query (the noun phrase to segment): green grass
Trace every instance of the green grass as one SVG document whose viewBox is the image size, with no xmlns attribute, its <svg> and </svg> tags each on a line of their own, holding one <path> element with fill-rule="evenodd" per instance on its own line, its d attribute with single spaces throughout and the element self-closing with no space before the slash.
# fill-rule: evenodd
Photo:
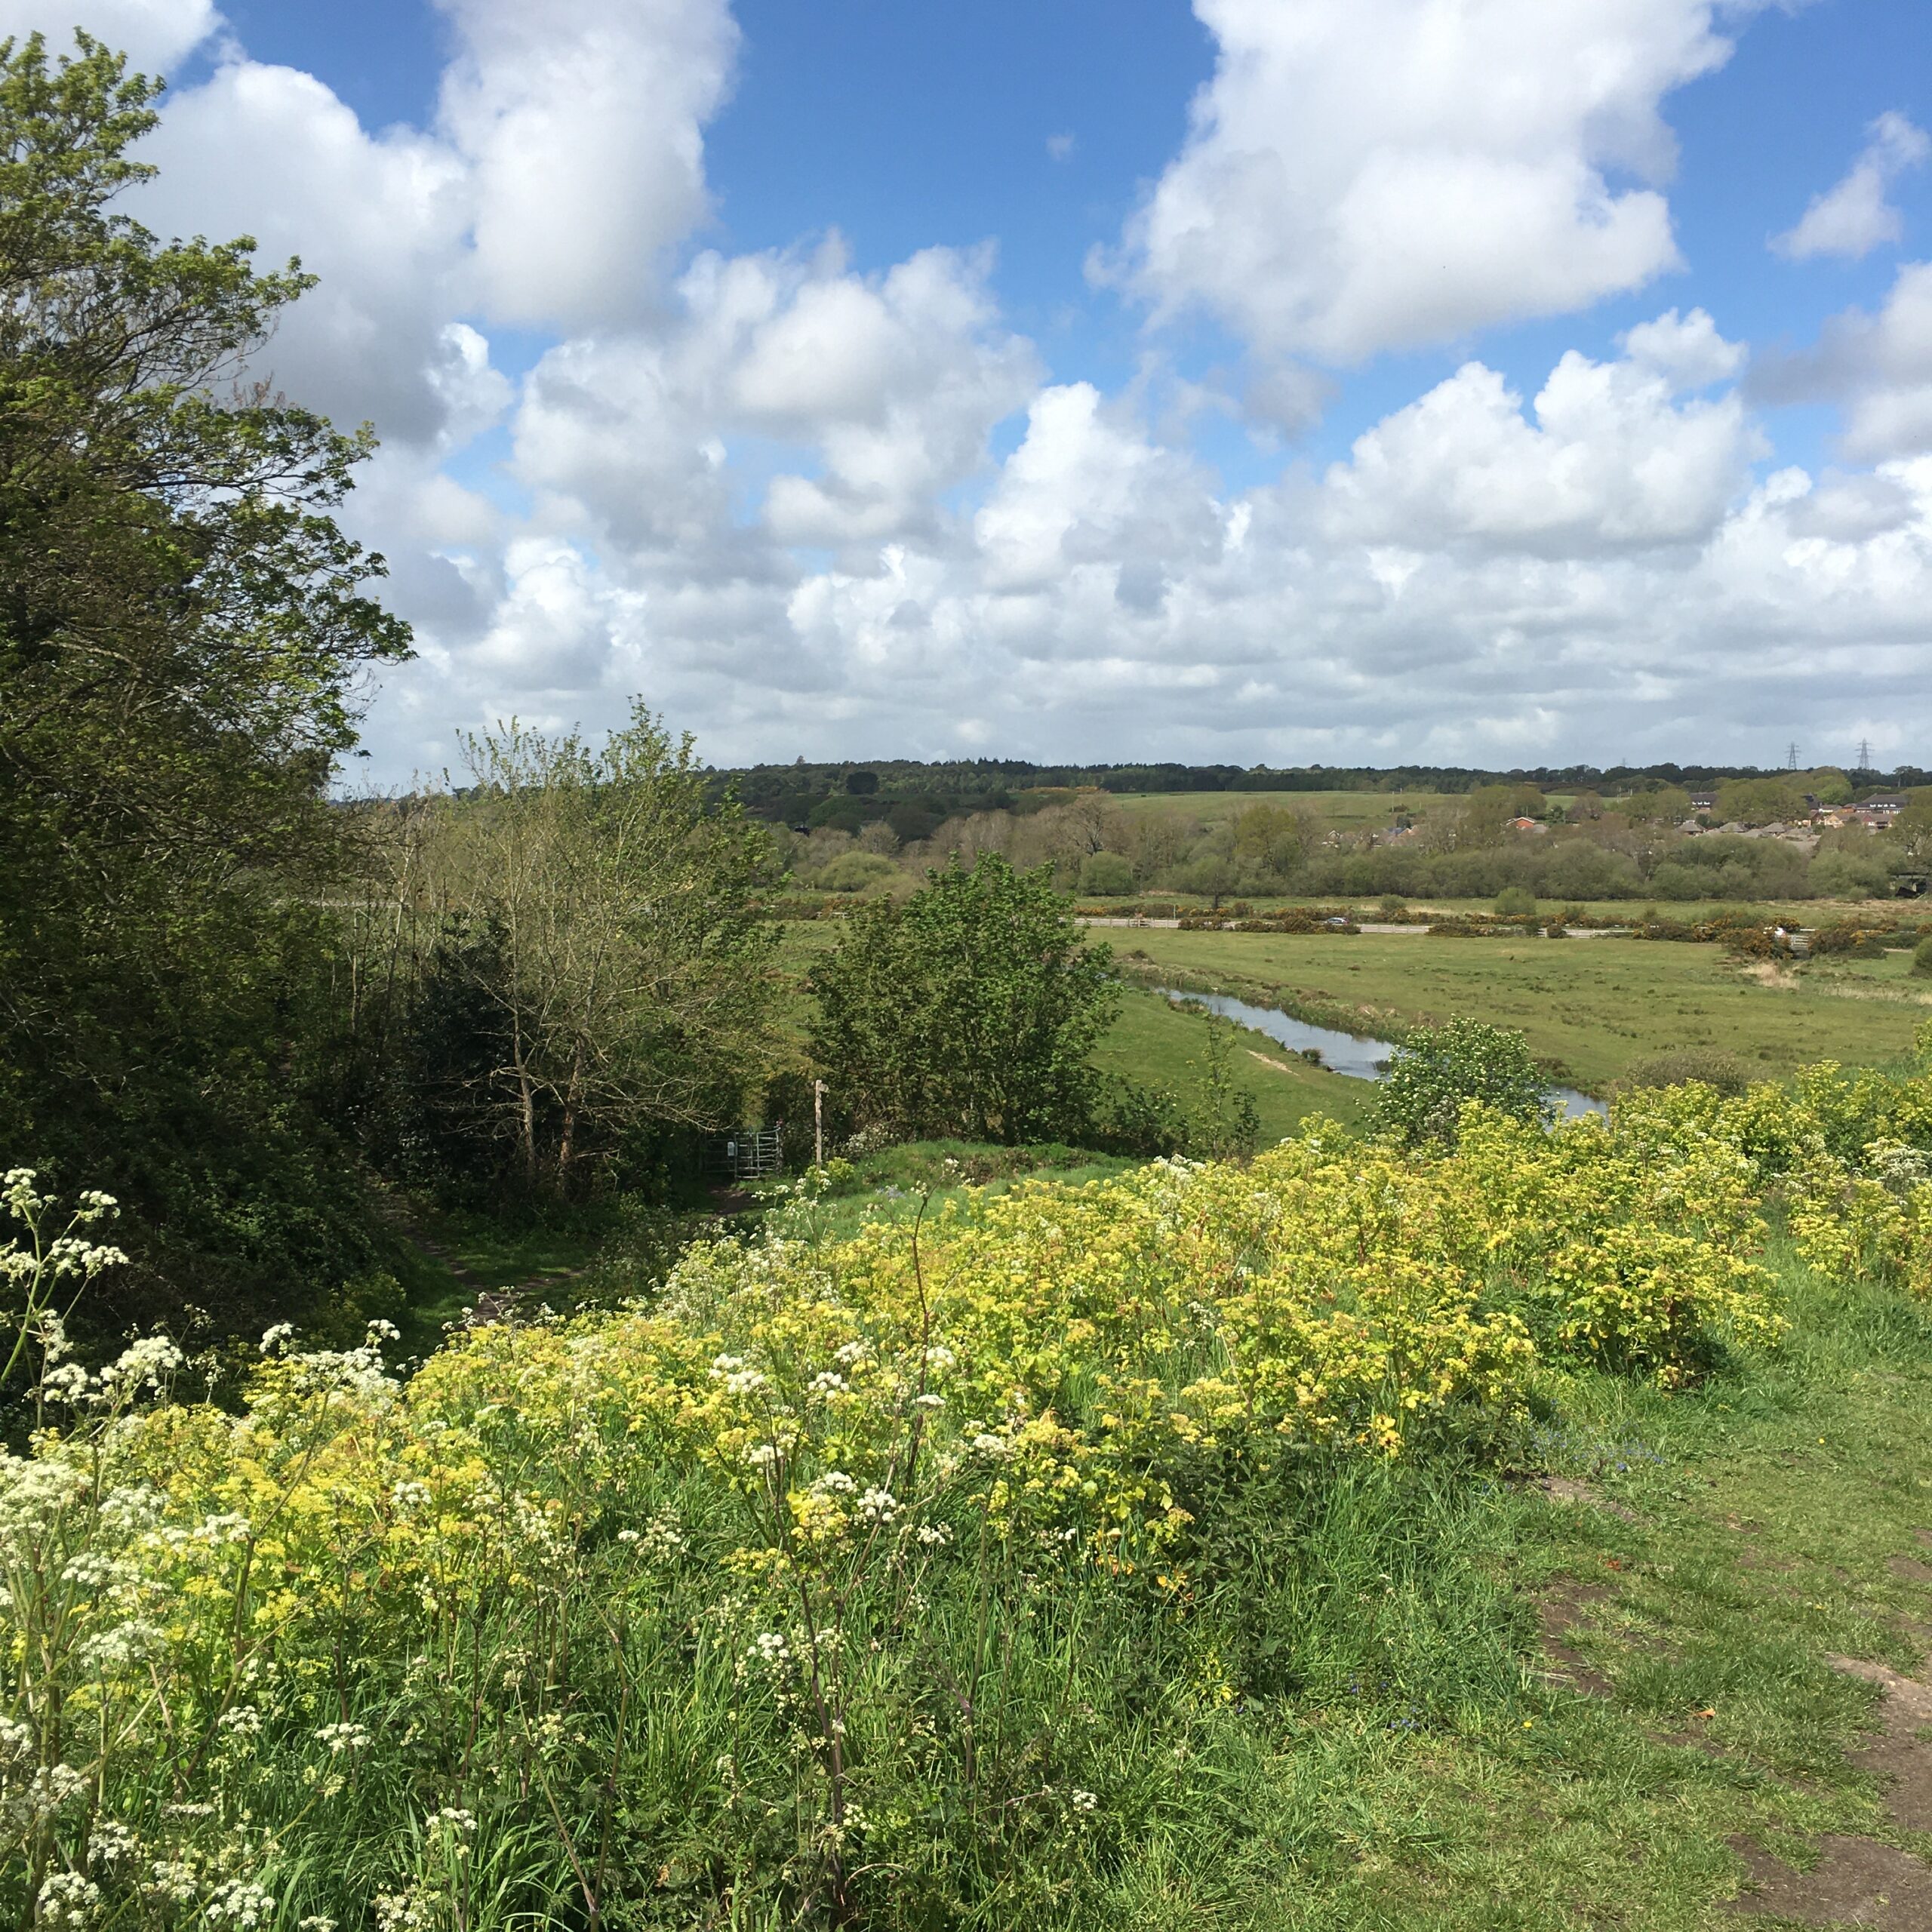
<svg viewBox="0 0 1932 1932">
<path fill-rule="evenodd" d="M 1884 1064 L 1906 1051 L 1932 1000 L 1908 974 L 1909 959 L 1807 964 L 1793 971 L 1760 972 L 1734 962 L 1715 946 L 1615 940 L 1506 941 L 1371 935 L 1331 937 L 1151 930 L 1135 933 L 1130 944 L 1146 974 L 1169 971 L 1248 998 L 1298 995 L 1316 1007 L 1353 1009 L 1361 1032 L 1374 1035 L 1379 1023 L 1438 1021 L 1460 1013 L 1523 1030 L 1538 1058 L 1567 1069 L 1575 1085 L 1601 1094 L 1638 1059 L 1689 1045 L 1715 1047 L 1782 1078 L 1806 1063 L 1829 1058 L 1853 1064 Z"/>
<path fill-rule="evenodd" d="M 1256 1102 L 1264 1143 L 1292 1135 L 1308 1116 L 1319 1114 L 1353 1126 L 1362 1120 L 1372 1089 L 1370 1084 L 1312 1066 L 1268 1035 L 1238 1028 L 1234 1077 Z M 1195 1066 L 1203 1051 L 1204 1020 L 1198 1009 L 1184 1008 L 1156 994 L 1136 989 L 1125 993 L 1120 1015 L 1094 1057 L 1103 1069 L 1190 1096 L 1199 1077 Z"/>
<path fill-rule="evenodd" d="M 540 1300 L 546 1284 L 553 1284 L 560 1295 L 591 1264 L 612 1223 L 614 1213 L 584 1210 L 552 1222 L 531 1220 L 504 1223 L 481 1214 L 413 1201 L 398 1208 L 395 1218 L 399 1247 L 394 1269 L 408 1297 L 408 1313 L 400 1321 L 405 1347 L 420 1355 L 437 1346 L 446 1324 L 459 1320 L 481 1294 L 523 1288 Z"/>
<path fill-rule="evenodd" d="M 1884 1816 L 1874 1783 L 1844 1757 L 1870 1724 L 1872 1691 L 1828 1664 L 1834 1653 L 1917 1668 L 1932 1589 L 1890 1565 L 1925 1552 L 1916 1538 L 1932 1521 L 1932 1446 L 1921 1420 L 1932 1392 L 1932 1324 L 1925 1309 L 1876 1292 L 1838 1293 L 1786 1266 L 1796 1327 L 1783 1352 L 1676 1398 L 1595 1377 L 1564 1389 L 1562 1425 L 1545 1435 L 1543 1454 L 1580 1485 L 1580 1500 L 1552 1500 L 1527 1485 L 1434 1490 L 1420 1481 L 1362 1488 L 1314 1531 L 1324 1592 L 1303 1603 L 1304 1627 L 1287 1635 L 1299 1681 L 1247 1799 L 1254 1835 L 1222 1872 L 1196 1874 L 1162 1924 L 1195 1910 L 1217 1924 L 1403 1932 L 1636 1926 L 1672 1932 L 1737 1923 L 1724 1909 L 1744 1874 L 1729 1841 L 1739 1835 L 1798 1856 L 1818 1832 L 1852 1832 L 1924 1852 Z M 1532 1611 L 1545 1595 L 1583 1605 L 1564 1641 L 1597 1676 L 1594 1686 L 1540 1651 Z"/>
</svg>

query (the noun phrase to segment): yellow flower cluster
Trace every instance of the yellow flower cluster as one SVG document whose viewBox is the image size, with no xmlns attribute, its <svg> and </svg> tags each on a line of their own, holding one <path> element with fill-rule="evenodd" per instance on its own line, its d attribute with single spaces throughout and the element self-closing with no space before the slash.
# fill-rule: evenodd
<svg viewBox="0 0 1932 1932">
<path fill-rule="evenodd" d="M 694 1738 L 665 1762 L 702 1766 L 726 1832 L 796 1830 L 799 1857 L 838 1892 L 849 1847 L 892 1829 L 847 1743 L 869 1709 L 921 1709 L 913 1657 L 925 1606 L 971 1600 L 1021 1604 L 1048 1575 L 1079 1590 L 1137 1589 L 1177 1619 L 1188 1615 L 1190 1527 L 1231 1485 L 1293 1460 L 1401 1456 L 1433 1443 L 1503 1452 L 1518 1441 L 1537 1377 L 1568 1361 L 1680 1385 L 1726 1346 L 1773 1341 L 1782 1326 L 1758 1251 L 1765 1190 L 1781 1186 L 1806 1252 L 1923 1272 L 1932 1197 L 1913 1146 L 1932 1145 L 1932 1101 L 1920 1082 L 1863 1082 L 1822 1070 L 1794 1094 L 1677 1089 L 1547 1133 L 1471 1108 L 1453 1153 L 1420 1158 L 1320 1124 L 1245 1164 L 1160 1162 L 1103 1182 L 973 1197 L 833 1243 L 774 1235 L 697 1247 L 649 1306 L 457 1337 L 403 1386 L 372 1348 L 322 1355 L 269 1346 L 242 1414 L 165 1401 L 141 1408 L 136 1373 L 73 1383 L 75 1423 L 0 1464 L 0 1618 L 24 1693 L 0 1740 L 0 1815 L 23 1821 L 0 1883 L 118 1884 L 86 1861 L 122 1832 L 174 1899 L 218 1900 L 298 1841 L 318 1808 L 405 1802 L 365 1761 L 438 1765 L 436 1803 L 551 1804 L 559 1792 L 615 1790 L 581 1683 L 595 1658 L 616 1710 L 681 1711 Z M 893 1749 L 979 1764 L 972 1701 L 951 1693 Z M 463 1875 L 445 1831 L 394 1884 L 439 1897 Z M 981 1656 L 970 1617 L 946 1639 Z M 747 1792 L 804 1793 L 789 1809 Z"/>
</svg>

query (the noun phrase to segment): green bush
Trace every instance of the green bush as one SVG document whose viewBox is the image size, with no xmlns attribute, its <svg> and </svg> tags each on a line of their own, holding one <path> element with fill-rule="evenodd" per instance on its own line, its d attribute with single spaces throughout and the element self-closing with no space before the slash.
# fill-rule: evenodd
<svg viewBox="0 0 1932 1932">
<path fill-rule="evenodd" d="M 1755 1077 L 1751 1068 L 1743 1061 L 1715 1048 L 1691 1047 L 1648 1056 L 1630 1065 L 1619 1085 L 1624 1089 L 1657 1089 L 1697 1082 L 1712 1088 L 1726 1097 L 1738 1097 L 1746 1092 Z"/>
<path fill-rule="evenodd" d="M 881 854 L 854 851 L 842 854 L 826 866 L 819 875 L 819 883 L 824 890 L 846 892 L 869 890 L 895 875 L 899 868 Z"/>
<path fill-rule="evenodd" d="M 986 854 L 969 871 L 958 865 L 928 872 L 926 884 L 903 904 L 878 899 L 853 913 L 838 946 L 815 965 L 810 986 L 818 1008 L 810 1027 L 812 1056 L 861 1127 L 876 1127 L 900 1139 L 957 1137 L 1012 1143 L 1056 1139 L 1086 1120 L 1096 1078 L 1088 1057 L 1118 1008 L 1108 949 L 1088 946 L 1044 869 L 1021 874 L 996 855 Z"/>
<path fill-rule="evenodd" d="M 1131 864 L 1124 855 L 1107 851 L 1091 854 L 1081 864 L 1079 875 L 1079 889 L 1082 893 L 1100 897 L 1124 897 L 1133 891 L 1134 879 Z"/>
<path fill-rule="evenodd" d="M 1913 950 L 1912 973 L 1914 977 L 1932 977 L 1932 934 L 1920 940 Z"/>
<path fill-rule="evenodd" d="M 1468 1017 L 1454 1017 L 1441 1026 L 1415 1028 L 1397 1050 L 1377 1098 L 1375 1122 L 1380 1131 L 1411 1146 L 1431 1143 L 1451 1146 L 1457 1140 L 1460 1114 L 1465 1103 L 1478 1100 L 1508 1117 L 1546 1122 L 1551 1113 L 1547 1084 L 1532 1057 L 1523 1034 Z"/>
<path fill-rule="evenodd" d="M 1506 888 L 1497 896 L 1494 909 L 1498 917 L 1526 918 L 1534 916 L 1537 910 L 1536 897 L 1525 887 L 1512 885 Z"/>
</svg>

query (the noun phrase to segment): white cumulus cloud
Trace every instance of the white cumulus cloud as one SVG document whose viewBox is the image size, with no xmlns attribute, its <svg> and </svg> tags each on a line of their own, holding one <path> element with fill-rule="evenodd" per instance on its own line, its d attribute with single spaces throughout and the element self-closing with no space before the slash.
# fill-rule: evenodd
<svg viewBox="0 0 1932 1932">
<path fill-rule="evenodd" d="M 580 326 L 628 320 L 651 306 L 672 251 L 709 212 L 703 165 L 703 127 L 725 97 L 738 42 L 728 0 L 550 0 L 540 8 L 522 0 L 438 0 L 459 35 L 460 53 L 445 77 L 440 118 L 443 130 L 473 171 L 475 272 L 478 302 L 490 315 L 521 323 Z"/>
<path fill-rule="evenodd" d="M 1854 308 L 1829 321 L 1813 350 L 1770 364 L 1756 386 L 1764 399 L 1776 401 L 1831 401 L 1841 409 L 1839 451 L 1851 460 L 1870 462 L 1932 453 L 1932 263 L 1913 263 L 1901 266 L 1884 303 L 1875 314 Z"/>
<path fill-rule="evenodd" d="M 1679 262 L 1661 183 L 1674 166 L 1674 144 L 1659 111 L 1667 92 L 1721 63 L 1730 45 L 1715 29 L 1709 0 L 1206 0 L 1195 5 L 1219 45 L 1216 74 L 1194 104 L 1189 140 L 1131 225 L 1119 274 L 1164 312 L 1203 306 L 1260 350 L 1353 364 L 1381 351 L 1449 340 L 1490 324 L 1567 311 L 1639 285 Z"/>
<path fill-rule="evenodd" d="M 1774 238 L 1774 249 L 1795 260 L 1826 255 L 1856 260 L 1882 245 L 1898 241 L 1903 233 L 1902 217 L 1887 198 L 1891 186 L 1901 174 L 1922 164 L 1932 151 L 1932 140 L 1904 115 L 1889 111 L 1872 123 L 1867 145 L 1845 177 L 1829 190 L 1814 198 L 1795 228 Z"/>
<path fill-rule="evenodd" d="M 1672 380 L 1632 352 L 1631 359 L 1605 365 L 1567 352 L 1534 400 L 1532 421 L 1499 374 L 1475 361 L 1364 435 L 1326 478 L 1329 527 L 1338 534 L 1420 549 L 1463 540 L 1544 554 L 1602 555 L 1623 547 L 1679 544 L 1708 538 L 1747 485 L 1751 460 L 1762 447 L 1734 392 L 1714 400 L 1676 401 Z"/>
<path fill-rule="evenodd" d="M 70 50 L 76 23 L 112 49 L 128 54 L 133 69 L 165 76 L 177 62 L 211 37 L 222 24 L 222 17 L 211 0 L 0 0 L 0 38 L 23 38 L 36 30 L 45 35 L 51 51 L 57 55 Z"/>
</svg>

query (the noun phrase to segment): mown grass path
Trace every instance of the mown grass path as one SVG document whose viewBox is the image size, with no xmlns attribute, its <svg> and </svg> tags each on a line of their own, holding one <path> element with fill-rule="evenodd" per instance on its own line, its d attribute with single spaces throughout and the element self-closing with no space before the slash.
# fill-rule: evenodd
<svg viewBox="0 0 1932 1932">
<path fill-rule="evenodd" d="M 1516 1694 L 1443 1712 L 1426 1678 L 1444 1588 L 1400 1573 L 1361 1580 L 1360 1614 L 1391 1627 L 1389 1653 L 1423 1669 L 1300 1707 L 1266 1772 L 1259 1844 L 1279 1852 L 1272 1886 L 1260 1872 L 1209 1908 L 1210 1922 L 1383 1932 L 1524 1932 L 1615 1926 L 1670 1932 L 1727 1926 L 1857 1924 L 1921 1932 L 1932 1920 L 1932 1311 L 1875 1292 L 1842 1294 L 1789 1266 L 1797 1324 L 1787 1347 L 1747 1374 L 1669 1399 L 1601 1380 L 1578 1383 L 1542 1447 L 1550 1478 L 1500 1487 L 1466 1506 L 1445 1567 L 1506 1586 L 1515 1605 Z"/>
</svg>

